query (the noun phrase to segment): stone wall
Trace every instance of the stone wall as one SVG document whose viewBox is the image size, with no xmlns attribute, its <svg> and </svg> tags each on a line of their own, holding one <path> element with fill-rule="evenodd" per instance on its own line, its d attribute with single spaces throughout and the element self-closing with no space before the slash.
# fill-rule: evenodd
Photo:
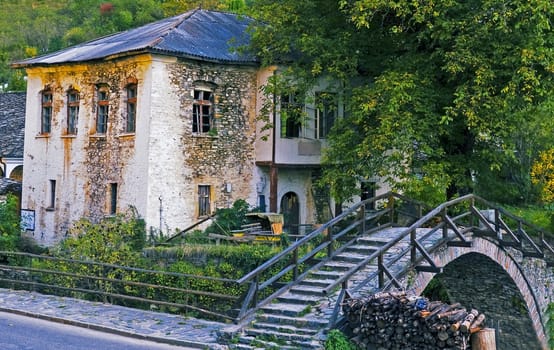
<svg viewBox="0 0 554 350">
<path fill-rule="evenodd" d="M 432 279 L 438 279 L 445 285 L 452 302 L 459 302 L 468 307 L 474 307 L 485 313 L 491 324 L 487 325 L 498 330 L 496 338 L 500 349 L 547 349 L 548 335 L 545 331 L 548 318 L 546 310 L 554 295 L 551 286 L 554 274 L 542 259 L 524 257 L 519 251 L 512 248 L 504 248 L 485 238 L 473 237 L 471 247 L 443 247 L 432 254 L 435 265 L 444 267 L 444 273 L 437 275 L 421 272 L 402 279 L 405 286 L 417 294 L 421 294 Z"/>
</svg>

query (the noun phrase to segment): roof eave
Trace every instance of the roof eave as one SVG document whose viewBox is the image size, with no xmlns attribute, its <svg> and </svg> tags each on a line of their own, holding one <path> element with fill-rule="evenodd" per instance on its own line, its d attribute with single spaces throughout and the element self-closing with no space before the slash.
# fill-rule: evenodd
<svg viewBox="0 0 554 350">
<path fill-rule="evenodd" d="M 51 63 L 25 63 L 15 62 L 11 64 L 12 68 L 50 67 L 61 66 L 65 65 L 95 63 L 103 62 L 120 59 L 143 54 L 156 54 L 166 56 L 170 56 L 198 61 L 222 64 L 230 64 L 250 66 L 259 66 L 260 62 L 257 60 L 229 60 L 213 58 L 190 54 L 166 51 L 157 49 L 148 48 L 134 51 L 127 51 L 112 55 L 96 59 L 80 61 L 80 60 Z"/>
</svg>

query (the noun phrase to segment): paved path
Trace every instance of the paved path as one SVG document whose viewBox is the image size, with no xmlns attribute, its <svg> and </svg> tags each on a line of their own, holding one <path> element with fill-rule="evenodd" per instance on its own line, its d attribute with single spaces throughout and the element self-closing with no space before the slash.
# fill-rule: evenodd
<svg viewBox="0 0 554 350">
<path fill-rule="evenodd" d="M 79 326 L 112 333 L 192 348 L 205 349 L 227 349 L 227 346 L 217 345 L 217 332 L 225 327 L 224 323 L 213 322 L 176 315 L 130 308 L 97 302 L 92 302 L 76 299 L 42 294 L 33 292 L 4 289 L 0 288 L 0 311 L 11 312 L 27 316 Z"/>
</svg>

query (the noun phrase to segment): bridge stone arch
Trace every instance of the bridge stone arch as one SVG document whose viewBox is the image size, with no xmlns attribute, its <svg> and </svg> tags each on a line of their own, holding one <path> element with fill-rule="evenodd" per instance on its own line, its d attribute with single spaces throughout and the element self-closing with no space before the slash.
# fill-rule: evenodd
<svg viewBox="0 0 554 350">
<path fill-rule="evenodd" d="M 521 252 L 511 248 L 502 247 L 485 238 L 473 237 L 472 247 L 442 247 L 431 254 L 435 265 L 443 267 L 443 272 L 438 274 L 419 272 L 403 281 L 411 291 L 421 295 L 432 279 L 438 279 L 446 289 L 452 302 L 459 302 L 467 308 L 476 308 L 494 320 L 490 326 L 497 329 L 497 340 L 500 349 L 548 349 L 548 341 L 545 329 L 547 308 L 552 299 L 553 293 L 550 287 L 554 281 L 554 276 L 543 260 L 535 258 L 523 258 Z"/>
</svg>

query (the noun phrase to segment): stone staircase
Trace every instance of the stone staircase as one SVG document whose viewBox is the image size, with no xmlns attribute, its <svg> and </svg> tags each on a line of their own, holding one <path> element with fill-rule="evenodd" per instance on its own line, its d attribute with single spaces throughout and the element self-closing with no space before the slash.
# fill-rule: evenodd
<svg viewBox="0 0 554 350">
<path fill-rule="evenodd" d="M 388 228 L 366 236 L 360 237 L 332 259 L 323 264 L 319 269 L 313 271 L 304 279 L 279 296 L 271 303 L 263 307 L 251 322 L 242 329 L 231 349 L 323 349 L 326 332 L 337 296 L 339 291 L 326 295 L 323 291 L 346 272 L 401 232 L 402 228 Z M 366 279 L 368 275 L 377 270 L 377 261 L 372 261 L 363 269 L 353 276 L 350 287 Z M 409 246 L 409 242 L 400 242 L 384 256 L 385 263 L 392 261 L 402 250 Z M 362 289 L 364 294 L 371 294 L 378 290 L 376 278 Z M 392 265 L 390 270 L 397 271 L 405 268 L 409 258 L 404 257 Z M 423 230 L 418 236 L 424 234 Z"/>
</svg>

